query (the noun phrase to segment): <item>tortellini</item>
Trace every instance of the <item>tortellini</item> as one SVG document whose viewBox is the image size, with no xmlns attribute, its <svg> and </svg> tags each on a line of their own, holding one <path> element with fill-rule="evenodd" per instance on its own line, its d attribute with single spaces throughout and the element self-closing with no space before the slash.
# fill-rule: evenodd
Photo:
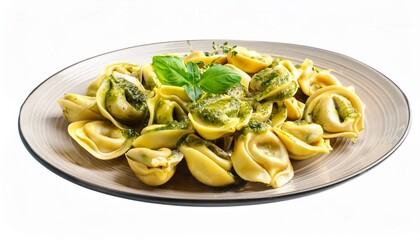
<svg viewBox="0 0 420 240">
<path fill-rule="evenodd" d="M 188 105 L 191 101 L 185 91 L 182 87 L 174 86 L 163 85 L 157 89 L 157 95 L 161 98 L 177 102 L 186 112 L 188 109 Z"/>
<path fill-rule="evenodd" d="M 283 66 L 293 75 L 294 79 L 298 79 L 300 76 L 302 72 L 302 70 L 300 70 L 289 60 L 279 58 L 275 58 L 272 63 L 269 67 L 272 68 L 277 67 L 275 66 L 281 65 Z"/>
<path fill-rule="evenodd" d="M 155 96 L 147 98 L 146 102 L 148 107 L 150 117 L 147 126 L 155 124 L 165 124 L 173 122 L 185 122 L 189 120 L 187 115 L 188 111 L 187 105 L 189 103 L 176 95 L 179 91 L 184 89 L 180 88 L 167 88 L 162 86 L 162 87 L 153 90 Z M 175 95 L 168 95 L 171 91 Z"/>
<path fill-rule="evenodd" d="M 253 110 L 254 108 L 252 115 L 251 120 L 263 122 L 268 121 L 272 113 L 273 109 L 273 102 L 267 101 L 265 102 L 254 102 L 253 105 Z"/>
<path fill-rule="evenodd" d="M 191 125 L 186 110 L 182 107 L 183 101 L 178 97 L 167 97 L 159 93 L 159 90 L 157 90 L 158 93 L 152 98 L 148 100 L 149 111 L 151 115 L 147 126 L 143 128 L 139 137 L 133 141 L 133 147 L 143 147 L 152 149 L 167 148 L 171 149 L 175 148 L 178 140 L 185 134 L 194 133 L 194 130 Z"/>
<path fill-rule="evenodd" d="M 188 119 L 187 113 L 184 110 L 177 102 L 169 100 L 164 99 L 160 99 L 157 103 L 154 110 L 155 118 L 154 116 L 154 121 L 159 124 L 166 124 L 175 121 L 181 122 L 183 121 L 187 121 Z"/>
<path fill-rule="evenodd" d="M 232 163 L 228 154 L 216 145 L 208 141 L 206 141 L 193 134 L 191 134 L 180 140 L 178 148 L 185 156 L 188 168 L 192 175 L 200 182 L 209 186 L 217 187 L 229 185 L 235 183 L 235 176 L 231 173 L 232 167 Z"/>
<path fill-rule="evenodd" d="M 64 95 L 64 98 L 58 99 L 58 102 L 61 108 L 62 108 L 63 114 L 66 119 L 70 123 L 83 120 L 96 120 L 105 119 L 101 114 L 98 108 L 97 104 L 96 97 L 85 96 L 79 94 L 69 93 Z"/>
<path fill-rule="evenodd" d="M 109 76 L 113 76 L 117 78 L 124 78 L 131 82 L 143 90 L 143 86 L 141 86 L 141 66 L 134 64 L 122 62 L 123 63 L 118 63 L 112 64 L 104 68 L 101 74 L 93 81 L 89 85 L 86 92 L 86 96 L 96 96 L 96 93 L 100 86 L 103 80 Z"/>
<path fill-rule="evenodd" d="M 355 142 L 364 127 L 364 105 L 351 86 L 345 87 L 330 71 L 316 67 L 310 59 L 305 59 L 302 64 L 294 65 L 291 60 L 260 53 L 242 46 L 230 46 L 226 42 L 221 45 L 213 43 L 213 52 L 197 50 L 184 54 L 179 53 L 163 55 L 170 57 L 161 62 L 155 60 L 141 65 L 123 62 L 115 63 L 108 66 L 87 86 L 86 95 L 67 93 L 58 102 L 68 123 L 68 132 L 72 139 L 98 160 L 109 160 L 124 157 L 133 173 L 140 181 L 149 186 L 160 186 L 169 182 L 180 168 L 189 172 L 198 182 L 211 187 L 232 187 L 253 182 L 278 189 L 291 182 L 294 175 L 293 163 L 329 153 L 333 150 L 330 139 L 340 137 L 349 138 Z"/>
<path fill-rule="evenodd" d="M 273 129 L 274 131 L 285 145 L 289 153 L 289 158 L 296 160 L 302 160 L 307 159 L 316 155 L 319 153 L 328 153 L 332 149 L 329 143 L 329 139 L 325 140 L 323 138 L 323 130 L 321 126 L 315 123 L 309 123 L 304 120 L 294 121 L 295 122 L 289 121 L 285 122 L 280 126 Z"/>
<path fill-rule="evenodd" d="M 235 98 L 243 101 L 250 102 L 251 99 L 248 96 L 248 92 L 246 88 L 246 87 L 241 84 L 239 84 L 231 88 L 224 93 L 226 95 L 228 95 Z"/>
<path fill-rule="evenodd" d="M 100 111 L 103 116 L 112 122 L 118 127 L 122 129 L 130 128 L 139 128 L 143 127 L 145 121 L 147 121 L 149 117 L 149 111 L 146 99 L 153 94 L 138 89 L 134 84 L 123 79 L 117 79 L 111 76 L 103 80 L 96 94 L 97 103 Z"/>
<path fill-rule="evenodd" d="M 144 183 L 150 186 L 159 186 L 164 184 L 170 180 L 174 174 L 176 170 L 177 165 L 183 158 L 183 154 L 177 150 L 173 150 L 166 148 L 162 148 L 157 150 L 153 150 L 146 148 L 131 148 L 125 155 L 127 159 L 128 163 L 130 167 L 134 172 L 138 179 L 139 179 Z"/>
<path fill-rule="evenodd" d="M 297 92 L 298 86 L 297 82 L 294 76 L 287 68 L 280 64 L 274 67 L 265 69 L 255 74 L 252 78 L 250 82 L 250 91 L 254 96 L 257 101 L 266 100 L 273 100 L 280 101 L 292 97 Z"/>
<path fill-rule="evenodd" d="M 322 70 L 313 66 L 313 60 L 305 59 L 300 68 L 302 72 L 298 79 L 298 82 L 302 91 L 308 96 L 312 95 L 315 91 L 323 87 L 333 85 L 337 85 L 342 86 L 338 79 L 334 76 L 327 70 Z"/>
<path fill-rule="evenodd" d="M 131 148 L 132 141 L 137 136 L 136 133 L 130 130 L 122 130 L 107 121 L 100 121 L 102 120 L 92 121 L 87 120 L 85 121 L 79 121 L 71 123 L 68 127 L 69 134 L 78 144 L 95 157 L 102 160 L 107 160 L 116 158 L 122 155 Z"/>
<path fill-rule="evenodd" d="M 301 119 L 303 115 L 305 104 L 293 97 L 287 99 L 282 101 L 278 101 L 273 104 L 273 107 L 271 115 L 271 124 L 273 127 L 281 125 L 284 121 L 288 120 L 292 120 L 292 121 Z"/>
<path fill-rule="evenodd" d="M 208 140 L 214 140 L 226 135 L 231 134 L 240 129 L 248 123 L 251 117 L 252 108 L 248 103 L 227 95 L 217 95 L 215 96 L 209 95 L 190 105 L 190 112 L 188 116 L 196 131 L 204 138 Z"/>
<path fill-rule="evenodd" d="M 193 51 L 189 53 L 184 59 L 185 62 L 189 62 L 191 61 L 196 63 L 200 65 L 201 64 L 209 65 L 215 63 L 221 64 L 225 64 L 227 62 L 227 58 L 226 55 L 220 55 L 216 54 L 209 56 L 211 55 L 206 55 L 204 51 Z"/>
<path fill-rule="evenodd" d="M 159 80 L 154 71 L 153 68 L 152 64 L 148 63 L 150 64 L 143 65 L 142 68 L 142 77 L 143 75 L 142 81 L 144 84 L 145 88 L 146 88 L 149 90 L 153 90 L 154 88 L 158 88 L 162 85 Z"/>
<path fill-rule="evenodd" d="M 242 178 L 248 181 L 259 182 L 269 185 L 275 188 L 281 187 L 290 181 L 294 175 L 293 168 L 288 155 L 287 150 L 282 142 L 270 129 L 268 124 L 257 122 L 251 122 L 250 126 L 245 127 L 241 133 L 236 137 L 233 152 L 231 158 L 236 173 Z"/>
<path fill-rule="evenodd" d="M 360 134 L 358 133 L 364 129 L 364 105 L 358 96 L 351 89 L 336 85 L 335 85 L 322 88 L 313 93 L 307 100 L 304 115 L 304 119 L 309 122 L 313 122 L 321 125 L 324 131 L 323 136 L 325 138 L 345 137 L 353 139 L 354 142 Z"/>
<path fill-rule="evenodd" d="M 255 73 L 264 69 L 268 67 L 273 61 L 272 57 L 268 54 L 262 54 L 256 51 L 250 50 L 247 48 L 238 46 L 233 48 L 228 52 L 227 56 L 227 60 L 229 63 L 234 65 L 245 72 L 250 73 Z"/>
<path fill-rule="evenodd" d="M 141 132 L 140 136 L 135 139 L 133 143 L 133 147 L 143 147 L 152 149 L 167 148 L 171 149 L 175 148 L 178 140 L 185 134 L 194 133 L 194 129 L 188 123 L 184 122 L 172 122 L 167 124 L 155 124 L 144 128 Z"/>
</svg>

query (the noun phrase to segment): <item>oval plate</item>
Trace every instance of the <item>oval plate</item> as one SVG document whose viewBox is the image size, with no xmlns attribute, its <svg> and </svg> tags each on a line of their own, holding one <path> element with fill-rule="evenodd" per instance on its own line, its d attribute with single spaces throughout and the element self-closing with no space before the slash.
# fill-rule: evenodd
<svg viewBox="0 0 420 240">
<path fill-rule="evenodd" d="M 57 102 L 66 93 L 75 93 L 84 94 L 89 82 L 95 79 L 104 67 L 115 62 L 128 62 L 140 64 L 150 63 L 153 55 L 169 53 L 186 53 L 191 50 L 186 41 L 167 42 L 137 46 L 110 52 L 81 61 L 60 71 L 44 81 L 28 96 L 21 108 L 18 122 L 21 139 L 28 150 L 41 164 L 60 176 L 79 185 L 104 193 L 125 198 L 151 202 L 181 205 L 204 205 L 209 206 L 250 204 L 282 200 L 315 192 L 336 185 L 354 177 L 373 167 L 385 159 L 397 149 L 405 138 L 410 127 L 410 112 L 408 100 L 402 91 L 388 78 L 372 68 L 358 61 L 343 55 L 320 49 L 304 46 L 283 43 L 227 40 L 230 45 L 239 45 L 261 52 L 291 60 L 294 64 L 300 64 L 306 58 L 312 59 L 315 66 L 325 69 L 332 69 L 335 76 L 346 86 L 354 86 L 357 94 L 366 105 L 365 128 L 355 145 L 346 139 L 334 139 L 331 144 L 334 149 L 329 155 L 322 155 L 303 161 L 292 161 L 295 171 L 295 176 L 289 184 L 279 189 L 268 188 L 261 184 L 251 183 L 218 189 L 205 186 L 196 181 L 189 173 L 185 166 L 181 164 L 172 180 L 163 186 L 156 188 L 146 186 L 137 179 L 124 158 L 107 161 L 97 160 L 76 144 L 67 133 L 67 123 Z M 190 42 L 194 50 L 212 51 L 212 42 L 222 43 L 226 40 L 199 40 Z"/>
</svg>

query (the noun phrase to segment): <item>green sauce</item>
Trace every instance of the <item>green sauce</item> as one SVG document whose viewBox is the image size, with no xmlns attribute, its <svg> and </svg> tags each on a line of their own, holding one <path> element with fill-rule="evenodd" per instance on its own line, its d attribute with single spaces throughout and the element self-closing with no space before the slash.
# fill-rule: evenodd
<svg viewBox="0 0 420 240">
<path fill-rule="evenodd" d="M 193 114 L 205 123 L 216 127 L 220 127 L 224 125 L 229 122 L 231 118 L 236 118 L 245 119 L 252 112 L 252 108 L 248 104 L 228 95 L 209 95 L 205 97 L 190 105 L 190 109 Z"/>
<path fill-rule="evenodd" d="M 230 156 L 223 150 L 213 143 L 205 140 L 193 134 L 189 134 L 184 136 L 178 141 L 177 146 L 185 145 L 191 147 L 204 145 L 205 146 L 211 151 L 218 156 L 224 159 L 230 159 Z"/>
<path fill-rule="evenodd" d="M 312 122 L 318 123 L 318 119 L 321 111 L 320 103 L 318 102 L 315 106 L 311 114 L 312 118 Z M 319 124 L 321 124 L 320 122 Z"/>
<path fill-rule="evenodd" d="M 298 88 L 297 83 L 294 81 L 292 81 L 285 89 L 279 92 L 275 98 L 277 100 L 284 100 L 293 96 L 296 92 Z"/>
<path fill-rule="evenodd" d="M 109 76 L 110 82 L 111 83 L 110 90 L 107 92 L 106 97 L 109 100 L 114 100 L 118 99 L 119 95 L 123 95 L 128 103 L 133 106 L 136 110 L 140 111 L 144 111 L 147 107 L 146 99 L 148 94 L 147 92 L 143 92 L 139 90 L 137 86 L 136 86 L 132 83 L 122 79 L 116 79 L 112 76 Z"/>
<path fill-rule="evenodd" d="M 177 121 L 179 122 L 183 121 L 187 121 L 188 117 L 187 115 L 182 108 L 177 102 L 170 100 L 162 99 L 161 98 L 156 105 L 155 110 L 155 116 L 154 121 L 159 124 L 165 124 L 173 121 Z"/>
<path fill-rule="evenodd" d="M 236 85 L 225 92 L 225 94 L 233 97 L 238 99 L 242 99 L 247 97 L 247 93 L 246 88 L 245 86 L 241 84 L 238 84 Z"/>
<path fill-rule="evenodd" d="M 291 74 L 286 68 L 281 65 L 272 68 L 268 68 L 259 72 L 252 77 L 250 85 L 251 92 L 257 100 L 267 99 L 278 100 L 283 100 L 287 98 L 292 97 L 296 92 L 298 88 L 298 85 Z"/>
<path fill-rule="evenodd" d="M 140 91 L 137 86 L 136 87 L 133 83 L 123 80 L 122 80 L 116 85 L 119 87 L 123 88 L 124 90 L 127 101 L 135 108 L 140 111 L 144 110 L 147 106 L 146 101 L 147 93 L 145 92 Z"/>
<path fill-rule="evenodd" d="M 146 100 L 147 96 L 150 93 L 146 92 L 140 91 L 136 85 L 123 79 L 117 79 L 112 76 L 108 76 L 108 79 L 105 80 L 109 82 L 109 89 L 106 93 L 105 98 L 105 106 L 107 110 L 114 118 L 122 123 L 127 125 L 134 126 L 142 125 L 146 124 L 149 117 L 149 112 Z"/>
<path fill-rule="evenodd" d="M 262 134 L 266 133 L 269 129 L 269 127 L 268 123 L 256 121 L 254 121 L 253 120 L 249 122 L 248 125 L 243 128 L 235 137 L 238 138 L 244 137 L 245 135 L 250 134 Z"/>
<path fill-rule="evenodd" d="M 218 127 L 222 126 L 227 123 L 229 119 L 228 120 L 227 116 L 217 109 L 211 108 L 199 108 L 196 112 L 197 116 L 204 122 Z"/>
<path fill-rule="evenodd" d="M 135 138 L 139 136 L 139 135 L 135 130 L 131 129 L 124 129 L 123 131 L 122 129 L 122 133 L 124 137 L 129 139 L 131 138 Z"/>
<path fill-rule="evenodd" d="M 175 130 L 188 129 L 190 125 L 189 124 L 188 122 L 182 121 L 184 122 L 173 121 L 171 122 L 163 125 L 149 130 L 150 131 L 145 132 L 145 133 L 154 131 L 171 130 Z"/>
<path fill-rule="evenodd" d="M 304 120 L 295 120 L 294 123 L 299 126 L 302 126 L 310 124 L 308 121 Z"/>
<path fill-rule="evenodd" d="M 354 108 L 349 100 L 339 95 L 334 95 L 333 98 L 335 106 L 341 121 L 343 122 L 349 119 L 355 119 L 359 117 L 360 115 L 356 109 Z"/>
</svg>

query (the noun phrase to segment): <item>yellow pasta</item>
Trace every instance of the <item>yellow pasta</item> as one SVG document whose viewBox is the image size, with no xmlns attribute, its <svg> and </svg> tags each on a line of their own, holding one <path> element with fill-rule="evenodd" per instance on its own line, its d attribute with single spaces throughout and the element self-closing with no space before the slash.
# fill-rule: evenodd
<svg viewBox="0 0 420 240">
<path fill-rule="evenodd" d="M 311 59 L 305 59 L 300 68 L 302 72 L 298 79 L 299 86 L 304 93 L 308 96 L 312 95 L 315 91 L 323 87 L 334 85 L 338 85 L 341 86 L 341 84 L 337 78 L 333 75 L 332 75 L 330 70 L 324 70 L 314 67 Z"/>
<path fill-rule="evenodd" d="M 190 106 L 190 112 L 188 116 L 192 124 L 198 133 L 204 138 L 208 140 L 214 140 L 227 135 L 232 134 L 247 124 L 251 117 L 252 109 L 247 103 L 228 95 L 221 95 L 213 96 L 209 95 L 201 99 L 194 103 Z"/>
<path fill-rule="evenodd" d="M 102 72 L 95 80 L 91 82 L 87 88 L 86 95 L 91 96 L 96 96 L 96 93 L 103 80 L 108 76 L 112 76 L 116 75 L 116 77 L 122 77 L 130 81 L 141 88 L 145 89 L 141 85 L 140 87 L 141 81 L 141 66 L 139 65 L 123 62 L 117 63 L 106 66 Z"/>
<path fill-rule="evenodd" d="M 234 175 L 230 172 L 232 169 L 232 164 L 230 160 L 230 156 L 224 151 L 213 143 L 204 140 L 195 135 L 191 134 L 181 140 L 178 148 L 185 156 L 188 168 L 193 176 L 199 181 L 204 184 L 215 187 L 225 186 L 234 183 L 235 181 Z"/>
<path fill-rule="evenodd" d="M 309 123 L 301 120 L 296 122 L 290 122 L 290 121 L 283 123 L 280 127 L 276 127 L 273 129 L 274 131 L 285 145 L 289 153 L 289 157 L 294 160 L 304 160 L 314 156 L 320 153 L 328 154 L 332 149 L 329 143 L 329 139 L 323 139 L 323 130 L 321 126 L 317 124 L 313 123 Z"/>
<path fill-rule="evenodd" d="M 122 155 L 131 148 L 132 141 L 136 135 L 129 130 L 123 131 L 112 124 L 108 122 L 99 120 L 93 121 L 85 120 L 87 121 L 79 121 L 71 123 L 68 127 L 69 134 L 78 144 L 95 157 L 102 160 L 108 160 L 116 158 Z"/>
<path fill-rule="evenodd" d="M 227 61 L 245 72 L 250 73 L 255 73 L 264 69 L 268 67 L 272 62 L 272 57 L 267 54 L 262 54 L 256 51 L 250 50 L 247 48 L 239 46 L 228 52 L 227 57 Z"/>
<path fill-rule="evenodd" d="M 277 188 L 282 186 L 289 182 L 294 175 L 292 166 L 286 148 L 282 142 L 269 128 L 268 124 L 257 122 L 252 122 L 249 126 L 245 127 L 237 137 L 235 143 L 232 155 L 232 162 L 235 170 L 240 177 L 248 181 L 256 182 L 260 182 L 271 186 Z"/>
<path fill-rule="evenodd" d="M 324 130 L 324 138 L 346 137 L 356 141 L 360 131 L 364 130 L 364 105 L 358 96 L 351 89 L 336 85 L 332 85 L 320 89 L 314 92 L 307 100 L 304 114 L 304 118 L 306 121 L 320 124 Z"/>
<path fill-rule="evenodd" d="M 146 148 L 131 148 L 125 155 L 127 159 L 129 165 L 139 179 L 146 184 L 152 186 L 158 186 L 162 185 L 171 179 L 175 172 L 178 164 L 183 158 L 183 154 L 176 150 L 171 150 L 167 148 L 162 148 L 157 150 L 153 150 Z"/>
<path fill-rule="evenodd" d="M 65 96 L 57 101 L 62 109 L 63 114 L 66 119 L 70 123 L 83 120 L 97 120 L 106 119 L 101 114 L 97 105 L 96 97 L 85 96 L 79 94 L 70 93 L 63 95 Z"/>
<path fill-rule="evenodd" d="M 135 139 L 132 143 L 134 147 L 143 147 L 152 149 L 167 148 L 171 149 L 175 148 L 178 140 L 185 134 L 194 133 L 194 129 L 192 129 L 190 125 L 183 123 L 178 123 L 174 122 L 167 124 L 155 124 L 144 128 L 141 132 L 140 136 Z"/>
<path fill-rule="evenodd" d="M 290 182 L 294 176 L 293 163 L 331 152 L 330 139 L 340 137 L 349 138 L 355 142 L 364 127 L 364 105 L 352 86 L 344 86 L 331 72 L 314 66 L 313 60 L 307 59 L 296 65 L 290 60 L 249 49 L 244 46 L 229 46 L 226 42 L 222 44 L 213 43 L 212 52 L 193 50 L 186 54 L 176 53 L 153 56 L 151 61 L 139 64 L 122 62 L 108 65 L 87 87 L 86 94 L 68 93 L 58 100 L 64 116 L 69 123 L 68 134 L 90 154 L 101 160 L 107 160 L 124 157 L 136 177 L 146 185 L 159 186 L 168 183 L 175 174 L 177 167 L 185 166 L 195 179 L 205 185 L 216 187 L 255 182 L 274 188 L 280 188 Z"/>
</svg>

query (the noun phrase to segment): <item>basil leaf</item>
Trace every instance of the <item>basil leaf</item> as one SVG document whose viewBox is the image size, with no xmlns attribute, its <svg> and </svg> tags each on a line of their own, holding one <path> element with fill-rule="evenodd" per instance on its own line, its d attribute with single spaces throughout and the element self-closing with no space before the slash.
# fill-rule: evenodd
<svg viewBox="0 0 420 240">
<path fill-rule="evenodd" d="M 198 84 L 201 89 L 209 93 L 219 94 L 226 91 L 237 84 L 241 82 L 241 77 L 238 73 L 231 69 L 222 65 L 218 64 L 211 67 L 206 71 L 202 74 L 201 79 Z"/>
<path fill-rule="evenodd" d="M 186 85 L 183 86 L 186 93 L 192 101 L 195 101 L 199 99 L 202 95 L 202 91 L 197 85 L 198 82 L 201 78 L 201 74 L 199 69 L 196 63 L 192 62 L 188 62 L 187 65 L 187 70 L 189 77 L 190 84 Z"/>
<path fill-rule="evenodd" d="M 190 78 L 183 60 L 179 57 L 175 56 L 153 56 L 153 67 L 156 74 L 160 82 L 165 85 L 182 86 L 188 84 Z"/>
<path fill-rule="evenodd" d="M 222 65 L 213 65 L 202 75 L 196 63 L 192 62 L 188 62 L 185 66 L 183 59 L 177 56 L 153 56 L 153 68 L 160 82 L 165 85 L 178 86 L 183 87 L 186 93 L 192 101 L 195 101 L 201 97 L 203 93 L 203 90 L 209 93 L 219 94 L 225 92 L 232 87 L 239 83 L 241 79 L 240 75 L 234 71 Z"/>
<path fill-rule="evenodd" d="M 190 84 L 186 84 L 188 85 L 184 85 L 183 87 L 186 93 L 192 101 L 195 101 L 199 99 L 202 95 L 202 90 L 198 87 L 194 85 Z"/>
<path fill-rule="evenodd" d="M 192 62 L 188 62 L 187 65 L 187 71 L 189 75 L 190 81 L 193 85 L 197 85 L 195 84 L 200 81 L 201 77 L 201 74 L 199 69 L 196 63 Z"/>
</svg>

